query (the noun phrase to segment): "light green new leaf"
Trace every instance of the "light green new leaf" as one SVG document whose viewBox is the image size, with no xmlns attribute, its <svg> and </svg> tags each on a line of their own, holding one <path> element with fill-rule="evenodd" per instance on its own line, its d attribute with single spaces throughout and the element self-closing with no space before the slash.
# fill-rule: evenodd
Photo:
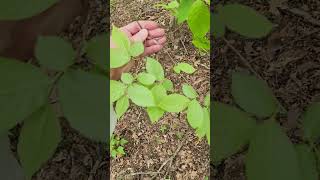
<svg viewBox="0 0 320 180">
<path fill-rule="evenodd" d="M 214 162 L 219 162 L 224 159 L 232 155 L 240 150 L 248 143 L 256 124 L 254 120 L 247 114 L 231 106 L 217 102 L 214 102 L 213 105 L 213 114 L 212 112 L 214 122 L 213 131 L 213 142 L 214 144 L 212 149 L 213 159 Z"/>
<path fill-rule="evenodd" d="M 189 123 L 191 127 L 195 129 L 200 127 L 200 129 L 204 121 L 204 119 L 203 110 L 200 104 L 197 100 L 194 99 L 189 103 L 187 111 L 187 117 L 188 123 Z"/>
<path fill-rule="evenodd" d="M 227 5 L 221 6 L 218 10 L 219 16 L 220 14 L 221 19 L 229 29 L 238 33 L 241 35 L 251 38 L 260 38 L 265 36 L 272 30 L 273 26 L 273 24 L 265 17 L 253 9 L 247 6 L 239 4 L 229 4 Z"/>
<path fill-rule="evenodd" d="M 137 77 L 138 82 L 139 82 L 144 85 L 148 86 L 153 84 L 154 83 L 156 79 L 153 75 L 148 73 L 142 72 L 143 73 L 139 73 Z"/>
<path fill-rule="evenodd" d="M 295 146 L 296 151 L 298 156 L 299 165 L 301 174 L 302 174 L 302 180 L 318 180 L 318 175 L 317 166 L 316 157 L 314 153 L 310 147 L 304 144 L 300 144 Z"/>
<path fill-rule="evenodd" d="M 193 3 L 194 3 L 194 0 L 180 0 L 180 4 L 177 10 L 177 14 L 176 14 L 178 22 L 178 24 L 180 24 L 186 20 L 187 20 L 189 13 Z"/>
<path fill-rule="evenodd" d="M 132 84 L 132 83 L 134 79 L 135 78 L 131 75 L 133 74 L 127 73 L 122 73 L 121 76 L 121 81 L 126 84 Z"/>
<path fill-rule="evenodd" d="M 1 84 L 0 93 L 0 134 L 2 134 L 29 116 L 43 105 L 45 104 L 48 98 L 48 92 L 50 84 L 49 80 L 44 73 L 43 73 L 36 67 L 30 64 L 23 63 L 13 59 L 1 58 L 0 56 L 0 80 Z"/>
<path fill-rule="evenodd" d="M 209 105 L 210 107 L 210 92 L 208 92 L 208 93 L 205 97 L 204 102 L 204 106 L 208 107 Z"/>
<path fill-rule="evenodd" d="M 163 3 L 157 4 L 156 3 L 155 7 L 161 7 L 167 10 L 173 10 L 179 7 L 179 2 L 176 0 L 171 1 L 170 3 L 166 4 L 161 4 Z"/>
<path fill-rule="evenodd" d="M 131 59 L 130 55 L 124 50 L 120 48 L 110 48 L 110 68 L 118 68 L 123 66 L 128 63 Z"/>
<path fill-rule="evenodd" d="M 194 36 L 203 37 L 209 32 L 210 26 L 210 11 L 208 6 L 201 0 L 196 0 L 196 2 L 194 2 L 191 8 L 189 13 L 187 22 L 188 22 L 189 27 L 194 35 Z"/>
<path fill-rule="evenodd" d="M 317 103 L 313 103 L 313 104 L 309 106 L 305 113 L 304 113 L 302 121 L 304 133 L 305 138 L 314 142 L 316 142 L 320 137 L 320 104 L 318 101 Z"/>
<path fill-rule="evenodd" d="M 24 122 L 20 135 L 18 145 L 18 154 L 23 168 L 26 175 L 29 179 L 50 159 L 54 153 L 61 139 L 61 128 L 59 123 L 59 119 L 55 115 L 55 113 L 50 105 L 46 105 L 48 106 L 43 107 L 38 111 L 33 114 Z"/>
<path fill-rule="evenodd" d="M 17 160 L 14 156 L 13 153 L 10 148 L 9 137 L 8 139 L 7 135 L 2 134 L 0 137 L 0 160 L 1 158 L 0 165 L 0 169 L 1 179 L 4 180 L 25 180 L 25 176 L 21 167 Z"/>
<path fill-rule="evenodd" d="M 164 97 L 168 96 L 167 95 L 166 89 L 162 86 L 164 85 L 159 84 L 157 85 L 155 85 L 151 90 L 156 103 L 157 105 Z"/>
<path fill-rule="evenodd" d="M 219 14 L 213 13 L 211 15 L 211 27 L 212 33 L 215 38 L 223 37 L 225 33 L 225 25 Z"/>
<path fill-rule="evenodd" d="M 116 107 L 115 109 L 118 119 L 126 112 L 129 107 L 129 100 L 127 96 L 124 96 L 120 98 L 116 103 Z"/>
<path fill-rule="evenodd" d="M 72 45 L 63 39 L 59 37 L 47 36 L 43 37 L 39 37 L 35 48 L 35 53 L 36 57 L 41 65 L 47 68 L 59 71 L 63 71 L 67 69 L 68 67 L 74 63 L 75 55 L 76 55 L 74 49 L 73 51 Z"/>
<path fill-rule="evenodd" d="M 203 51 L 208 52 L 206 51 L 210 50 L 210 43 L 209 39 L 205 36 L 204 37 L 200 37 L 194 36 L 192 42 L 195 47 Z"/>
<path fill-rule="evenodd" d="M 280 126 L 276 122 L 272 121 L 266 121 L 261 125 L 259 125 L 256 129 L 255 133 L 250 140 L 250 144 L 248 152 L 246 159 L 246 175 L 248 180 L 282 180 L 286 179 L 295 180 L 302 180 L 300 174 L 300 170 L 296 152 L 293 145 L 290 140 L 282 130 Z"/>
<path fill-rule="evenodd" d="M 40 13 L 48 9 L 55 4 L 59 0 L 26 0 L 22 1 L 18 0 L 3 0 L 1 1 L 0 2 L 0 21 L 7 20 L 19 20 L 31 17 Z"/>
<path fill-rule="evenodd" d="M 109 109 L 110 103 L 108 99 L 109 94 L 107 93 L 109 90 L 108 83 L 109 79 L 105 76 L 93 74 L 79 70 L 70 70 L 61 78 L 58 84 L 59 96 L 61 106 L 66 118 L 70 122 L 71 126 L 87 137 L 97 141 L 106 142 L 108 138 L 108 131 L 105 129 L 110 122 L 110 114 Z M 117 91 L 121 91 L 121 87 L 120 89 L 116 89 Z M 112 97 L 116 100 L 118 98 Z"/>
<path fill-rule="evenodd" d="M 147 88 L 141 85 L 136 84 L 132 84 L 128 89 L 128 96 L 133 102 L 134 103 L 139 106 L 144 107 L 151 107 L 156 105 L 152 92 Z"/>
<path fill-rule="evenodd" d="M 148 115 L 152 123 L 158 122 L 158 121 L 164 114 L 164 110 L 161 109 L 157 107 L 148 107 L 147 110 Z"/>
<path fill-rule="evenodd" d="M 191 99 L 193 99 L 197 97 L 198 97 L 198 95 L 194 88 L 193 87 L 189 85 L 184 83 L 182 86 L 182 88 L 184 95 Z"/>
<path fill-rule="evenodd" d="M 129 53 L 129 51 L 131 43 L 129 39 L 125 33 L 120 30 L 120 29 L 115 26 L 112 27 L 111 37 L 112 41 L 116 46 L 118 48 Z"/>
<path fill-rule="evenodd" d="M 165 97 L 160 101 L 159 106 L 159 107 L 168 112 L 180 112 L 184 110 L 188 105 L 189 101 L 190 102 L 188 98 L 182 95 L 178 94 L 172 94 Z"/>
<path fill-rule="evenodd" d="M 112 103 L 116 101 L 122 96 L 124 95 L 126 90 L 126 86 L 120 82 L 119 81 L 111 80 L 110 81 L 110 102 Z"/>
<path fill-rule="evenodd" d="M 156 77 L 156 80 L 161 81 L 164 79 L 164 71 L 162 65 L 156 60 L 152 58 L 147 57 L 146 62 L 146 68 L 147 72 L 151 74 L 155 77 Z"/>
<path fill-rule="evenodd" d="M 197 135 L 200 139 L 201 138 L 205 136 L 207 137 L 207 141 L 210 146 L 210 117 L 209 110 L 206 108 L 202 108 L 203 112 L 203 119 L 202 123 L 196 130 Z"/>
<path fill-rule="evenodd" d="M 131 56 L 136 57 L 140 55 L 144 52 L 144 46 L 143 42 L 134 42 L 130 47 L 130 48 L 129 52 Z"/>
<path fill-rule="evenodd" d="M 278 102 L 274 96 L 271 90 L 268 86 L 267 83 L 254 77 L 244 73 L 239 72 L 235 72 L 232 76 L 232 94 L 237 104 L 241 107 L 246 111 L 255 115 L 259 117 L 268 117 L 272 115 L 276 111 L 278 107 Z"/>
<path fill-rule="evenodd" d="M 107 69 L 108 67 L 109 52 L 108 48 L 109 48 L 108 44 L 109 40 L 109 34 L 105 33 L 98 35 L 89 40 L 87 44 L 86 45 L 85 50 L 87 54 L 88 57 L 96 63 L 99 67 L 103 69 Z"/>
<path fill-rule="evenodd" d="M 164 80 L 162 84 L 164 88 L 168 91 L 172 91 L 174 87 L 173 88 L 173 84 L 172 81 L 168 79 L 164 79 Z"/>
<path fill-rule="evenodd" d="M 187 63 L 182 62 L 184 63 L 179 63 L 175 66 L 174 67 L 174 71 L 179 74 L 181 71 L 186 73 L 188 74 L 192 74 L 196 71 L 194 67 L 191 65 Z"/>
</svg>

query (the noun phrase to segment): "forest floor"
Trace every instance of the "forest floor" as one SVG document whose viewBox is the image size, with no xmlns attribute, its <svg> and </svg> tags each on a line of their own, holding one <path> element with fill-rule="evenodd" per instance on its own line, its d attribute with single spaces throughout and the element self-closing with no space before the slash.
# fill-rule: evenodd
<svg viewBox="0 0 320 180">
<path fill-rule="evenodd" d="M 320 1 L 306 0 L 294 0 L 290 1 L 284 0 L 274 1 L 227 0 L 223 1 L 214 1 L 214 6 L 218 4 L 228 2 L 228 3 L 235 2 L 247 5 L 257 10 L 277 25 L 273 32 L 269 34 L 266 38 L 255 40 L 246 39 L 232 32 L 227 33 L 224 40 L 222 39 L 214 40 L 212 55 L 211 82 L 213 99 L 228 104 L 234 104 L 231 93 L 231 73 L 235 70 L 250 71 L 248 67 L 243 64 L 238 54 L 241 54 L 251 65 L 254 70 L 258 74 L 266 81 L 273 91 L 277 98 L 288 112 L 286 116 L 276 117 L 282 127 L 293 142 L 298 142 L 301 138 L 301 124 L 299 116 L 311 102 L 320 101 Z M 212 175 L 211 179 L 218 180 L 246 180 L 244 163 L 246 150 L 244 148 L 241 152 L 225 160 L 219 164 L 211 167 Z M 273 7 L 278 7 L 278 11 Z"/>
<path fill-rule="evenodd" d="M 125 146 L 126 156 L 111 160 L 111 179 L 121 178 L 128 179 L 150 179 L 155 174 L 143 175 L 141 174 L 157 172 L 166 161 L 174 156 L 172 163 L 168 162 L 161 171 L 164 173 L 158 175 L 156 179 L 189 179 L 202 180 L 209 175 L 209 147 L 205 139 L 199 140 L 196 136 L 194 130 L 188 125 L 185 113 L 175 114 L 168 113 L 155 124 L 151 123 L 145 110 L 132 105 L 126 114 L 119 120 L 114 133 L 130 142 Z M 183 83 L 187 83 L 193 86 L 197 91 L 202 102 L 210 87 L 210 67 L 209 54 L 204 55 L 199 53 L 192 44 L 191 34 L 185 23 L 181 26 L 175 25 L 170 12 L 160 9 L 154 8 L 154 5 L 161 2 L 158 0 L 125 0 L 119 1 L 115 0 L 111 2 L 111 23 L 118 27 L 121 27 L 133 21 L 140 20 L 152 20 L 157 22 L 166 30 L 167 42 L 163 50 L 152 56 L 160 62 L 165 69 L 165 74 L 167 78 L 172 80 L 175 87 L 174 92 L 181 92 L 181 87 Z M 190 75 L 173 73 L 173 66 L 179 62 L 186 62 L 193 65 L 197 70 L 194 74 Z M 144 66 L 144 61 L 141 59 L 137 59 L 136 64 L 131 73 L 137 73 L 142 71 Z M 174 155 L 178 149 L 177 156 Z M 181 146 L 181 149 L 177 148 Z"/>
</svg>

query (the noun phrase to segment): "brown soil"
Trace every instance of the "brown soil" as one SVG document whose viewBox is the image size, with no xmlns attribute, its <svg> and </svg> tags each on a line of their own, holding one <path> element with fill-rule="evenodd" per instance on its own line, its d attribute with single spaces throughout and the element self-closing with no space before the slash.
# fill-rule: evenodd
<svg viewBox="0 0 320 180">
<path fill-rule="evenodd" d="M 172 163 L 167 163 L 162 170 L 163 173 L 158 175 L 156 179 L 191 179 L 202 180 L 209 175 L 209 146 L 205 140 L 199 140 L 195 135 L 194 130 L 187 124 L 185 113 L 175 114 L 167 114 L 156 123 L 152 124 L 144 110 L 132 104 L 130 109 L 118 123 L 114 133 L 126 139 L 130 142 L 124 147 L 127 153 L 125 157 L 118 158 L 111 160 L 111 179 L 150 179 L 153 175 L 142 175 L 142 173 L 148 173 L 157 172 L 161 165 L 173 155 L 179 146 L 183 145 Z M 153 56 L 165 67 L 166 76 L 174 82 L 176 92 L 181 92 L 181 87 L 182 83 L 188 83 L 196 89 L 200 95 L 201 102 L 209 90 L 209 67 L 210 69 L 209 55 L 202 55 L 195 49 L 191 42 L 191 35 L 186 25 L 179 26 L 174 25 L 172 17 L 168 11 L 153 8 L 154 4 L 161 2 L 157 0 L 144 1 L 140 0 L 125 0 L 121 1 L 111 1 L 111 22 L 118 27 L 124 26 L 132 21 L 139 20 L 152 20 L 157 22 L 166 29 L 167 37 L 167 44 L 163 50 Z M 175 74 L 172 69 L 175 64 L 183 61 L 192 64 L 197 68 L 197 72 L 192 75 L 187 75 L 183 74 L 179 75 Z M 144 65 L 142 59 L 137 59 L 136 67 L 131 71 L 134 73 L 141 72 Z M 160 126 L 167 126 L 167 130 L 164 134 L 160 130 Z M 182 137 L 178 137 L 181 133 Z"/>
<path fill-rule="evenodd" d="M 268 37 L 258 40 L 249 40 L 234 33 L 230 32 L 226 34 L 225 38 L 240 54 L 246 58 L 256 72 L 265 80 L 272 89 L 274 93 L 284 107 L 288 111 L 288 115 L 279 116 L 278 120 L 293 142 L 298 142 L 301 138 L 301 134 L 299 116 L 310 103 L 314 101 L 319 101 L 320 87 L 320 1 L 302 0 L 283 1 L 278 14 L 270 9 L 269 1 L 232 0 L 227 2 L 236 2 L 244 4 L 254 8 L 267 17 L 278 26 Z M 231 72 L 235 70 L 241 70 L 250 71 L 245 65 L 241 63 L 240 59 L 231 48 L 226 45 L 226 41 L 221 40 L 214 40 L 211 63 L 213 62 L 211 70 L 211 79 L 213 98 L 218 101 L 230 104 L 233 104 L 230 87 Z M 213 173 L 211 178 L 217 180 L 245 180 L 245 169 L 244 162 L 246 148 L 243 153 L 239 153 L 227 159 L 219 165 L 210 167 Z M 294 8 L 296 8 L 305 13 L 305 17 L 298 15 Z"/>
</svg>

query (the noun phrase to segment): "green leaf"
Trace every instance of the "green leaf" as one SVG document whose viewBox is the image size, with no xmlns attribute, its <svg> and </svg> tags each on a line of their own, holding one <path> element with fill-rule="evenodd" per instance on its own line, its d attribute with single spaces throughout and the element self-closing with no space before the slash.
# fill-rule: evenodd
<svg viewBox="0 0 320 180">
<path fill-rule="evenodd" d="M 48 94 L 50 82 L 48 78 L 37 68 L 33 65 L 19 62 L 13 59 L 1 58 L 0 56 L 0 80 L 1 84 L 0 93 L 0 134 L 2 134 L 13 127 L 24 119 L 29 116 L 43 105 L 45 104 L 48 98 Z"/>
<path fill-rule="evenodd" d="M 117 151 L 116 150 L 112 150 L 111 152 L 111 156 L 112 158 L 116 158 L 117 154 Z"/>
<path fill-rule="evenodd" d="M 18 145 L 18 154 L 23 168 L 27 177 L 31 179 L 35 172 L 37 172 L 53 155 L 61 139 L 61 129 L 58 118 L 55 115 L 55 113 L 50 105 L 47 105 L 36 112 L 32 115 L 25 121 L 20 134 Z"/>
<path fill-rule="evenodd" d="M 190 29 L 194 35 L 195 36 L 203 37 L 209 32 L 210 26 L 210 11 L 208 6 L 201 0 L 196 0 L 196 2 L 194 2 L 191 8 L 189 14 L 188 19 L 187 21 Z"/>
<path fill-rule="evenodd" d="M 315 142 L 320 138 L 320 118 L 319 120 L 320 114 L 320 103 L 318 102 L 316 103 L 314 103 L 308 107 L 306 111 L 303 116 L 302 120 L 304 133 L 304 137 L 308 140 Z"/>
<path fill-rule="evenodd" d="M 122 50 L 127 52 L 127 53 L 129 52 L 131 43 L 129 39 L 125 33 L 115 26 L 113 26 L 112 31 L 111 37 L 112 41 L 116 46 L 118 48 Z"/>
<path fill-rule="evenodd" d="M 203 51 L 208 52 L 206 51 L 210 50 L 210 43 L 209 39 L 205 36 L 204 37 L 200 37 L 194 36 L 192 42 L 195 47 Z"/>
<path fill-rule="evenodd" d="M 162 84 L 164 88 L 168 91 L 172 91 L 174 87 L 173 88 L 173 84 L 172 81 L 168 79 L 164 79 L 164 80 Z"/>
<path fill-rule="evenodd" d="M 147 110 L 148 115 L 152 123 L 158 122 L 158 121 L 164 114 L 164 110 L 161 109 L 157 107 L 148 107 Z"/>
<path fill-rule="evenodd" d="M 132 84 L 132 83 L 134 79 L 135 78 L 131 75 L 133 74 L 127 73 L 122 73 L 121 76 L 121 81 L 126 84 Z"/>
<path fill-rule="evenodd" d="M 143 42 L 134 42 L 131 46 L 129 52 L 131 56 L 136 57 L 140 55 L 144 52 L 144 46 Z"/>
<path fill-rule="evenodd" d="M 118 119 L 126 112 L 129 107 L 129 100 L 127 96 L 125 96 L 121 97 L 116 103 L 116 107 L 115 110 L 117 114 Z"/>
<path fill-rule="evenodd" d="M 212 33 L 215 38 L 223 37 L 225 33 L 225 25 L 219 14 L 212 13 L 211 16 L 211 25 Z"/>
<path fill-rule="evenodd" d="M 244 73 L 238 72 L 234 72 L 232 76 L 232 94 L 237 104 L 241 107 L 246 111 L 255 115 L 259 117 L 268 117 L 272 115 L 276 111 L 278 107 L 278 103 L 271 90 L 268 86 L 267 83 L 254 77 Z"/>
<path fill-rule="evenodd" d="M 63 71 L 67 69 L 69 66 L 73 64 L 75 57 L 75 52 L 72 47 L 72 45 L 63 39 L 59 37 L 48 36 L 42 37 L 39 37 L 36 45 L 35 52 L 36 57 L 39 61 L 40 65 L 41 65 L 47 68 L 59 71 Z"/>
<path fill-rule="evenodd" d="M 302 176 L 302 179 L 309 180 L 318 180 L 319 174 L 318 176 L 317 167 L 316 157 L 314 153 L 310 147 L 304 144 L 300 144 L 295 146 L 296 151 L 298 156 L 299 165 Z"/>
<path fill-rule="evenodd" d="M 300 175 L 300 170 L 299 166 L 296 152 L 293 145 L 290 140 L 282 130 L 280 126 L 276 122 L 272 121 L 266 121 L 262 124 L 257 127 L 254 135 L 250 141 L 250 145 L 246 159 L 246 175 L 249 180 L 282 180 L 286 179 L 295 180 L 301 180 Z"/>
<path fill-rule="evenodd" d="M 194 88 L 191 86 L 185 83 L 182 85 L 182 88 L 184 95 L 191 99 L 193 99 L 197 97 L 198 97 L 198 95 Z"/>
<path fill-rule="evenodd" d="M 118 68 L 123 66 L 129 62 L 131 58 L 129 54 L 125 51 L 119 48 L 110 48 L 110 68 Z"/>
<path fill-rule="evenodd" d="M 201 127 L 204 121 L 204 117 L 202 108 L 200 104 L 197 100 L 194 99 L 189 103 L 187 111 L 187 118 L 188 122 L 192 128 L 196 129 L 197 128 Z"/>
<path fill-rule="evenodd" d="M 174 67 L 174 71 L 179 74 L 181 71 L 186 73 L 189 74 L 193 74 L 195 72 L 195 68 L 191 65 L 187 63 L 179 63 L 175 66 Z"/>
<path fill-rule="evenodd" d="M 108 64 L 109 51 L 107 50 L 109 47 L 108 48 L 109 34 L 105 33 L 98 35 L 89 40 L 87 44 L 86 45 L 85 51 L 86 51 L 88 57 L 96 63 L 100 68 L 104 69 L 108 69 Z"/>
<path fill-rule="evenodd" d="M 126 154 L 123 147 L 121 146 L 120 145 L 117 149 L 117 154 L 121 156 Z"/>
<path fill-rule="evenodd" d="M 10 148 L 10 144 L 9 139 L 7 136 L 2 136 L 4 135 L 0 136 L 0 160 L 1 158 L 0 165 L 0 169 L 1 179 L 6 180 L 23 180 L 25 179 L 23 171 L 20 165 L 17 160 L 14 156 Z"/>
<path fill-rule="evenodd" d="M 124 32 L 123 32 L 118 28 L 114 26 L 113 25 L 111 37 L 112 41 L 116 46 L 116 48 L 111 48 L 110 51 L 110 68 L 117 68 L 122 66 L 126 64 L 130 61 L 130 46 L 131 44 L 129 39 Z"/>
<path fill-rule="evenodd" d="M 167 93 L 165 88 L 160 84 L 159 85 L 155 85 L 151 90 L 156 103 L 157 104 L 165 97 L 167 96 Z"/>
<path fill-rule="evenodd" d="M 203 114 L 203 120 L 201 121 L 201 125 L 199 125 L 199 126 L 196 130 L 197 135 L 200 139 L 201 138 L 205 136 L 207 137 L 208 144 L 210 145 L 210 117 L 209 110 L 206 108 L 202 108 Z"/>
<path fill-rule="evenodd" d="M 221 18 L 222 22 L 224 22 L 229 29 L 238 33 L 241 35 L 251 38 L 260 38 L 265 36 L 272 30 L 273 26 L 273 24 L 265 17 L 253 9 L 247 6 L 239 4 L 227 4 L 229 5 L 222 6 L 218 8 L 218 12 Z"/>
<path fill-rule="evenodd" d="M 206 95 L 204 100 L 204 104 L 206 107 L 210 106 L 210 93 L 209 91 L 207 95 Z"/>
<path fill-rule="evenodd" d="M 124 95 L 126 90 L 126 86 L 120 82 L 119 81 L 111 80 L 110 81 L 110 102 L 112 103 L 116 101 L 122 96 Z"/>
<path fill-rule="evenodd" d="M 148 73 L 142 72 L 143 73 L 139 73 L 137 77 L 138 82 L 139 82 L 144 85 L 148 86 L 153 84 L 154 83 L 156 79 L 153 75 Z"/>
<path fill-rule="evenodd" d="M 169 3 L 168 4 L 164 4 L 160 3 L 155 5 L 155 7 L 161 7 L 167 10 L 171 10 L 175 9 L 179 7 L 179 2 L 175 0 L 174 0 Z"/>
<path fill-rule="evenodd" d="M 189 101 L 189 99 L 182 95 L 178 94 L 172 94 L 165 97 L 160 101 L 159 106 L 159 107 L 168 112 L 180 112 L 184 110 L 188 105 Z"/>
<path fill-rule="evenodd" d="M 59 0 L 26 0 L 22 1 L 18 0 L 3 0 L 1 1 L 0 2 L 0 21 L 7 20 L 19 20 L 31 17 L 40 13 L 46 10 L 55 4 Z"/>
<path fill-rule="evenodd" d="M 162 65 L 156 60 L 152 58 L 147 57 L 146 62 L 146 68 L 147 72 L 151 74 L 155 77 L 156 77 L 156 80 L 161 81 L 164 79 L 164 71 Z"/>
<path fill-rule="evenodd" d="M 189 13 L 193 3 L 194 3 L 194 0 L 180 0 L 180 4 L 177 10 L 177 15 L 176 15 L 178 20 L 178 24 L 180 24 L 186 20 L 187 20 Z"/>
<path fill-rule="evenodd" d="M 248 143 L 254 129 L 256 125 L 255 121 L 247 114 L 231 106 L 217 102 L 213 102 L 213 114 L 214 123 L 213 130 L 213 136 L 214 148 L 212 148 L 213 154 L 213 162 L 219 162 L 224 159 L 232 155 L 240 150 Z"/>
<path fill-rule="evenodd" d="M 146 107 L 155 106 L 155 101 L 152 92 L 147 88 L 143 86 L 136 84 L 132 84 L 128 89 L 128 97 L 137 105 L 142 107 Z"/>
<path fill-rule="evenodd" d="M 120 141 L 120 145 L 123 146 L 128 143 L 128 141 L 122 138 Z"/>
<path fill-rule="evenodd" d="M 108 78 L 104 76 L 93 74 L 79 70 L 70 70 L 62 77 L 58 84 L 58 88 L 60 97 L 61 106 L 66 118 L 70 122 L 71 126 L 77 130 L 84 135 L 92 139 L 97 141 L 106 142 L 108 138 L 108 132 L 106 128 L 109 123 L 110 119 L 109 120 L 110 114 L 108 109 L 111 103 L 107 100 L 109 95 L 107 92 L 109 91 L 108 82 Z M 118 88 L 117 91 L 121 91 Z"/>
</svg>

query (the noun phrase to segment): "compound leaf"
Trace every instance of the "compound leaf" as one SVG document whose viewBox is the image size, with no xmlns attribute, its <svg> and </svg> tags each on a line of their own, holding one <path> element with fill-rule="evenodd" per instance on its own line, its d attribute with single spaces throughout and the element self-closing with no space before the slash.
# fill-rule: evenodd
<svg viewBox="0 0 320 180">
<path fill-rule="evenodd" d="M 188 105 L 189 101 L 189 99 L 182 95 L 178 94 L 172 94 L 165 97 L 160 101 L 159 106 L 159 107 L 168 112 L 180 112 L 184 110 Z"/>
<path fill-rule="evenodd" d="M 160 81 L 164 79 L 164 71 L 162 65 L 156 60 L 152 58 L 147 57 L 146 62 L 146 68 L 147 72 L 151 74 L 155 77 L 156 77 L 156 80 Z"/>
<path fill-rule="evenodd" d="M 210 26 L 210 11 L 208 6 L 201 0 L 196 0 L 192 5 L 189 13 L 187 22 L 188 22 L 189 27 L 191 30 L 194 36 L 203 37 L 209 32 Z"/>
<path fill-rule="evenodd" d="M 178 24 L 180 24 L 186 20 L 187 20 L 190 10 L 192 7 L 193 2 L 194 4 L 194 0 L 180 0 L 180 4 L 178 8 L 177 7 L 177 12 L 176 17 L 177 15 Z"/>
<path fill-rule="evenodd" d="M 153 94 L 155 101 L 158 104 L 164 97 L 168 96 L 167 95 L 166 89 L 162 86 L 164 85 L 158 84 L 160 85 L 155 85 L 151 90 Z"/>
<path fill-rule="evenodd" d="M 152 92 L 147 88 L 141 85 L 136 84 L 132 84 L 134 85 L 129 86 L 128 91 L 128 97 L 137 105 L 142 107 L 146 107 L 155 106 L 155 101 Z"/>
<path fill-rule="evenodd" d="M 119 118 L 126 112 L 129 107 L 129 100 L 127 96 L 125 96 L 121 97 L 116 103 L 116 107 L 115 110 L 117 114 L 118 119 Z"/>
</svg>

